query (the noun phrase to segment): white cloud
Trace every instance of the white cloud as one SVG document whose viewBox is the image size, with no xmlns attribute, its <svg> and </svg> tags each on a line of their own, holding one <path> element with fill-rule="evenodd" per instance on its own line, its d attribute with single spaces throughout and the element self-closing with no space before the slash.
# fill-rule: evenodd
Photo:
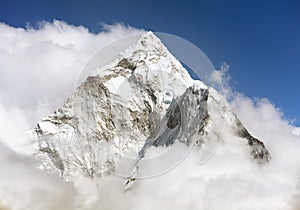
<svg viewBox="0 0 300 210">
<path fill-rule="evenodd" d="M 248 151 L 243 151 L 244 144 L 238 137 L 233 137 L 229 131 L 224 132 L 224 138 L 231 138 L 242 151 L 238 152 L 230 147 L 225 142 L 212 158 L 205 165 L 197 165 L 199 158 L 199 153 L 194 151 L 177 167 L 169 173 L 155 178 L 137 181 L 135 188 L 125 194 L 123 190 L 123 179 L 113 176 L 93 180 L 83 179 L 76 180 L 73 184 L 64 182 L 54 174 L 44 173 L 34 167 L 34 160 L 28 157 L 21 156 L 2 143 L 9 145 L 16 151 L 25 145 L 23 131 L 33 127 L 38 120 L 60 106 L 72 91 L 77 78 L 87 61 L 96 51 L 110 42 L 124 36 L 141 32 L 141 30 L 119 24 L 113 25 L 104 25 L 104 32 L 97 34 L 92 34 L 84 26 L 74 26 L 57 20 L 52 23 L 46 22 L 42 23 L 38 29 L 29 28 L 25 29 L 12 27 L 5 24 L 0 24 L 0 129 L 0 209 L 29 209 L 33 210 L 60 209 L 89 209 L 93 210 L 106 209 L 211 209 L 287 209 L 299 206 L 300 196 L 298 191 L 300 171 L 300 147 L 299 130 L 283 119 L 283 114 L 271 103 L 266 99 L 251 99 L 232 91 L 230 87 L 226 86 L 226 93 L 230 95 L 232 107 L 250 132 L 265 142 L 272 156 L 272 160 L 268 165 L 260 167 L 252 163 L 246 155 Z M 226 70 L 221 75 L 228 85 Z"/>
<path fill-rule="evenodd" d="M 300 136 L 300 128 L 294 128 L 292 132 L 294 134 L 298 136 Z"/>
</svg>

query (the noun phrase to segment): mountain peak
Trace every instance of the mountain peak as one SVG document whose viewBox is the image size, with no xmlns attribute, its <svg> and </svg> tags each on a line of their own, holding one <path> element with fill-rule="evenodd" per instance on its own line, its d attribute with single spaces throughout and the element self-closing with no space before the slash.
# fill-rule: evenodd
<svg viewBox="0 0 300 210">
<path fill-rule="evenodd" d="M 195 84 L 200 87 L 207 88 L 205 84 L 200 81 L 193 80 L 186 69 L 182 65 L 169 51 L 165 45 L 161 41 L 153 32 L 149 31 L 141 35 L 138 41 L 134 45 L 119 53 L 118 58 L 113 62 L 103 67 L 98 69 L 96 74 L 101 77 L 105 77 L 108 87 L 112 92 L 116 92 L 119 84 L 120 84 L 134 74 L 142 76 L 146 81 L 154 77 L 158 78 L 164 87 L 164 89 L 172 89 L 175 95 L 180 95 L 189 87 Z"/>
<path fill-rule="evenodd" d="M 224 128 L 230 130 L 237 137 L 248 141 L 250 157 L 257 163 L 266 163 L 269 159 L 269 154 L 264 144 L 249 133 L 228 106 L 225 100 L 218 92 L 199 81 L 193 80 L 181 64 L 152 32 L 144 33 L 136 44 L 122 52 L 114 62 L 97 70 L 96 74 L 87 78 L 68 99 L 64 106 L 39 122 L 33 133 L 38 142 L 35 146 L 38 155 L 41 161 L 41 167 L 47 170 L 57 170 L 63 178 L 71 180 L 76 175 L 92 177 L 116 173 L 128 177 L 126 189 L 135 178 L 141 175 L 153 175 L 154 172 L 143 168 L 143 160 L 148 157 L 148 149 L 159 147 L 166 151 L 175 143 L 183 144 L 186 148 L 193 147 L 205 150 L 201 155 L 203 161 L 210 157 L 216 145 L 226 142 L 234 148 L 236 143 L 230 139 L 224 139 L 222 135 Z M 129 153 L 131 158 L 123 160 Z"/>
<path fill-rule="evenodd" d="M 162 43 L 160 39 L 151 31 L 149 31 L 143 34 L 142 35 L 140 40 L 138 41 L 142 43 L 144 47 L 150 46 L 154 47 L 152 46 L 157 46 L 165 48 L 165 47 Z"/>
</svg>

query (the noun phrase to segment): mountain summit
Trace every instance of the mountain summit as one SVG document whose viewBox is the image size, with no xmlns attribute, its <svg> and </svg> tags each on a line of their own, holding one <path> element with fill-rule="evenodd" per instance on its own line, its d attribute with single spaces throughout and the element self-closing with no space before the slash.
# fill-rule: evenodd
<svg viewBox="0 0 300 210">
<path fill-rule="evenodd" d="M 229 131 L 242 142 L 243 150 L 249 150 L 244 155 L 252 159 L 255 164 L 262 164 L 268 162 L 270 156 L 263 142 L 252 136 L 242 124 L 236 115 L 231 110 L 224 97 L 212 88 L 207 86 L 202 82 L 191 78 L 188 72 L 151 31 L 143 34 L 135 45 L 120 53 L 120 57 L 110 64 L 98 69 L 95 74 L 91 75 L 76 89 L 63 106 L 41 120 L 32 132 L 33 136 L 38 140 L 34 147 L 42 168 L 48 171 L 57 171 L 65 180 L 71 180 L 76 176 L 84 176 L 92 178 L 114 174 L 126 177 L 126 189 L 130 187 L 134 180 L 139 177 L 154 175 L 171 168 L 185 153 L 173 152 L 172 157 L 167 157 L 171 148 L 176 144 L 182 145 L 188 149 L 198 149 L 200 160 L 204 162 L 210 157 L 218 146 L 228 145 L 239 150 L 241 146 L 236 146 L 236 141 L 223 135 L 224 129 Z M 158 160 L 174 158 L 174 154 L 177 154 L 176 161 L 164 165 L 160 168 L 155 158 L 162 157 Z M 160 153 L 153 155 L 152 149 L 159 148 Z"/>
</svg>

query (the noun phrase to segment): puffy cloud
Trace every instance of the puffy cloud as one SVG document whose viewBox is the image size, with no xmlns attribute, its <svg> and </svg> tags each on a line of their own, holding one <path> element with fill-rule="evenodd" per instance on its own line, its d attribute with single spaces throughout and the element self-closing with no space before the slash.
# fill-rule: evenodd
<svg viewBox="0 0 300 210">
<path fill-rule="evenodd" d="M 120 24 L 103 26 L 103 32 L 96 34 L 91 33 L 84 26 L 74 26 L 61 21 L 54 21 L 53 23 L 45 22 L 41 23 L 39 28 L 17 28 L 4 24 L 0 24 L 0 100 L 0 205 L 0 209 L 29 209 L 33 210 L 62 209 L 88 209 L 92 210 L 105 209 L 164 209 L 168 208 L 181 209 L 285 209 L 299 208 L 300 198 L 299 194 L 300 146 L 299 130 L 284 119 L 284 114 L 266 99 L 252 99 L 233 91 L 228 84 L 227 66 L 217 75 L 225 81 L 225 93 L 229 96 L 231 106 L 251 133 L 265 142 L 272 156 L 272 160 L 266 166 L 257 166 L 247 157 L 248 151 L 244 151 L 245 145 L 241 139 L 235 137 L 228 131 L 224 130 L 224 138 L 236 143 L 238 150 L 229 146 L 225 141 L 207 163 L 203 165 L 197 164 L 199 160 L 199 151 L 193 150 L 180 165 L 168 173 L 151 179 L 138 180 L 133 189 L 125 193 L 123 186 L 124 180 L 113 175 L 92 180 L 82 178 L 70 183 L 66 183 L 54 174 L 43 172 L 34 167 L 36 161 L 30 157 L 19 154 L 14 151 L 30 149 L 30 142 L 25 138 L 24 131 L 33 127 L 38 120 L 60 106 L 73 90 L 77 78 L 87 61 L 95 52 L 114 40 L 127 35 L 143 32 L 141 30 Z"/>
</svg>

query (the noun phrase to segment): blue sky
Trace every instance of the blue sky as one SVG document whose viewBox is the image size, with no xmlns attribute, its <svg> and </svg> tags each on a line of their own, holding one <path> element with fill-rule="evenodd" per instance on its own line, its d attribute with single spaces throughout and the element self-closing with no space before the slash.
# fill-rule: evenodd
<svg viewBox="0 0 300 210">
<path fill-rule="evenodd" d="M 299 98 L 300 84 L 300 1 L 241 1 L 155 1 L 133 0 L 85 1 L 67 0 L 57 1 L 30 1 L 2 0 L 0 4 L 0 22 L 4 22 L 10 25 L 24 27 L 28 23 L 34 25 L 43 20 L 50 21 L 54 19 L 63 20 L 71 24 L 87 26 L 92 32 L 101 32 L 101 23 L 111 24 L 120 22 L 148 30 L 173 34 L 189 40 L 201 49 L 210 59 L 217 68 L 225 61 L 230 65 L 230 74 L 233 79 L 232 82 L 237 90 L 250 97 L 267 98 L 282 110 L 288 119 L 296 118 L 295 125 L 300 125 L 300 102 Z"/>
</svg>

